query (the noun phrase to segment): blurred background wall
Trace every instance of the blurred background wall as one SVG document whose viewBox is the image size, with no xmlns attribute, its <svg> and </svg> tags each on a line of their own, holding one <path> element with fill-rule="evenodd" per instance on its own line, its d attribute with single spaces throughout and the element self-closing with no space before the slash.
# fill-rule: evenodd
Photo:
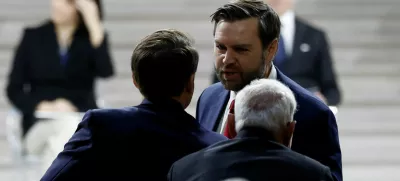
<svg viewBox="0 0 400 181">
<path fill-rule="evenodd" d="M 331 43 L 334 62 L 343 94 L 343 101 L 339 109 L 338 120 L 343 156 L 343 163 L 344 179 L 349 181 L 358 180 L 366 181 L 370 180 L 391 181 L 400 180 L 397 173 L 400 169 L 400 110 L 400 10 L 400 0 L 297 0 L 296 11 L 303 18 L 322 28 L 326 31 Z M 104 0 L 103 5 L 105 9 L 105 26 L 110 36 L 112 53 L 118 74 L 112 79 L 98 83 L 98 96 L 105 101 L 109 107 L 119 107 L 137 105 L 142 98 L 131 82 L 130 55 L 137 42 L 146 35 L 158 29 L 165 28 L 176 28 L 187 32 L 195 38 L 197 47 L 200 53 L 200 63 L 196 79 L 196 89 L 194 98 L 188 112 L 194 115 L 197 98 L 210 83 L 213 64 L 212 48 L 213 46 L 212 27 L 209 16 L 218 6 L 227 2 L 226 0 Z M 13 56 L 14 48 L 21 38 L 22 28 L 29 25 L 36 25 L 49 16 L 49 0 L 0 0 L 0 86 L 0 142 L 0 180 L 24 180 L 20 174 L 29 172 L 29 170 L 24 171 L 9 164 L 9 152 L 5 138 L 5 118 L 11 107 L 4 93 L 4 86 Z"/>
</svg>

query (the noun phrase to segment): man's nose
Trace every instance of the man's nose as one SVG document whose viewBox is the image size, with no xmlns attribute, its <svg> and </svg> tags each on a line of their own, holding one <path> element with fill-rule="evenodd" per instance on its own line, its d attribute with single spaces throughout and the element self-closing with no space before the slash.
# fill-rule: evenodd
<svg viewBox="0 0 400 181">
<path fill-rule="evenodd" d="M 227 50 L 224 55 L 223 64 L 226 65 L 233 64 L 235 63 L 234 52 L 230 51 L 232 50 Z"/>
</svg>

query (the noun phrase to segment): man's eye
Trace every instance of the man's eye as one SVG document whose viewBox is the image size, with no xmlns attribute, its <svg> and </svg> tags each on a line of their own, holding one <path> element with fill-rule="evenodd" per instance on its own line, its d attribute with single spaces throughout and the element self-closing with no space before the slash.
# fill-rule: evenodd
<svg viewBox="0 0 400 181">
<path fill-rule="evenodd" d="M 236 48 L 236 51 L 239 52 L 244 52 L 248 51 L 248 49 L 242 48 Z"/>
<path fill-rule="evenodd" d="M 216 45 L 216 46 L 218 49 L 222 49 L 224 48 L 220 45 Z"/>
</svg>

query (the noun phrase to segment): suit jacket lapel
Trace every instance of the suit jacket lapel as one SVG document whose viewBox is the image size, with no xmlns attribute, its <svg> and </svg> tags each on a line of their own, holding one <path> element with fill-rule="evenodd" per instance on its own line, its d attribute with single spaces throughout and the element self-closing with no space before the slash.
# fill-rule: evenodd
<svg viewBox="0 0 400 181">
<path fill-rule="evenodd" d="M 277 68 L 276 67 L 277 75 L 277 80 L 288 87 L 293 93 L 296 99 L 297 103 L 297 110 L 295 114 L 294 115 L 294 120 L 298 121 L 298 119 L 299 121 L 301 116 L 300 114 L 301 106 L 300 108 L 300 103 L 297 97 L 298 97 L 298 93 L 295 88 L 295 83 L 285 75 Z"/>
<path fill-rule="evenodd" d="M 286 85 L 286 83 L 284 79 L 285 79 L 283 76 L 282 72 L 280 71 L 278 67 L 275 66 L 276 72 L 277 77 L 276 77 L 278 81 Z"/>
<path fill-rule="evenodd" d="M 295 31 L 292 50 L 292 54 L 289 56 L 287 56 L 285 60 L 280 64 L 278 66 L 282 71 L 288 73 L 295 69 L 299 66 L 299 62 L 300 64 L 302 63 L 297 60 L 301 59 L 302 53 L 299 47 L 300 47 L 304 37 L 306 28 L 303 23 L 301 23 L 299 19 L 296 16 L 295 23 Z"/>
<path fill-rule="evenodd" d="M 231 92 L 225 89 L 221 86 L 221 90 L 220 88 L 211 98 L 211 100 L 217 100 L 214 102 L 216 103 L 211 106 L 210 107 L 210 114 L 209 112 L 207 119 L 206 117 L 206 121 L 210 121 L 209 122 L 207 125 L 208 128 L 214 130 L 215 132 L 218 128 L 221 119 L 224 114 L 226 105 L 229 99 L 230 93 Z"/>
</svg>

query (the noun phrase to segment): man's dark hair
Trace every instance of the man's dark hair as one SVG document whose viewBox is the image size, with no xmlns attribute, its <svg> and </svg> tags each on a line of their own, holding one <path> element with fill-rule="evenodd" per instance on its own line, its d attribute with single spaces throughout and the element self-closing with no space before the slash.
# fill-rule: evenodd
<svg viewBox="0 0 400 181">
<path fill-rule="evenodd" d="M 270 7 L 262 1 L 254 0 L 235 0 L 217 9 L 211 16 L 212 20 L 210 21 L 214 22 L 214 37 L 217 25 L 220 21 L 233 22 L 243 20 L 250 18 L 257 18 L 259 21 L 259 37 L 261 41 L 263 48 L 266 48 L 275 38 L 279 38 L 280 32 L 281 23 L 278 14 Z"/>
<path fill-rule="evenodd" d="M 149 99 L 163 99 L 181 95 L 188 84 L 191 76 L 193 74 L 197 71 L 199 56 L 197 51 L 193 47 L 194 42 L 188 35 L 176 30 L 169 29 L 167 30 L 159 30 L 144 38 L 136 47 L 131 58 L 131 67 L 134 77 L 140 88 L 139 89 L 143 96 Z"/>
</svg>

